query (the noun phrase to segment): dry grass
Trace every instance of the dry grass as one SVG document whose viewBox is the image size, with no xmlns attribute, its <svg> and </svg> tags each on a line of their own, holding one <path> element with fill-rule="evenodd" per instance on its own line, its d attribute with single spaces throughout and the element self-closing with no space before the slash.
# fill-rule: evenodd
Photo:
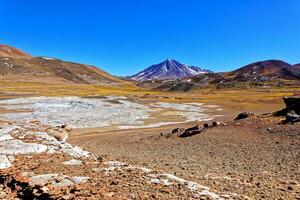
<svg viewBox="0 0 300 200">
<path fill-rule="evenodd" d="M 236 88 L 225 89 L 205 88 L 185 93 L 175 92 L 161 92 L 144 89 L 129 84 L 120 86 L 108 85 L 90 85 L 68 84 L 52 84 L 23 82 L 0 81 L 0 98 L 12 98 L 20 96 L 67 96 L 74 95 L 78 96 L 99 95 L 114 95 L 135 96 L 139 98 L 143 97 L 147 100 L 154 100 L 180 102 L 201 102 L 220 105 L 229 111 L 236 110 L 242 111 L 245 110 L 263 112 L 274 110 L 283 107 L 282 97 L 292 95 L 299 92 L 299 88 L 289 88 L 285 87 L 281 88 L 268 88 L 234 89 Z"/>
</svg>

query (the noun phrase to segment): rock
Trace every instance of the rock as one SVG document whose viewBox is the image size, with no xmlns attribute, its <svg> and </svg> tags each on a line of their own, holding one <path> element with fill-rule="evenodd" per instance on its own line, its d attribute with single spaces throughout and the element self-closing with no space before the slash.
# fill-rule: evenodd
<svg viewBox="0 0 300 200">
<path fill-rule="evenodd" d="M 174 128 L 176 129 L 173 129 L 171 133 L 175 133 L 179 132 L 179 128 Z"/>
<path fill-rule="evenodd" d="M 221 125 L 221 123 L 217 121 L 215 121 L 212 123 L 212 127 L 215 127 Z"/>
<path fill-rule="evenodd" d="M 29 178 L 29 184 L 32 186 L 37 186 L 35 185 L 42 186 L 49 185 L 53 187 L 56 187 L 63 188 L 75 185 L 75 183 L 68 177 L 64 175 L 56 174 L 44 174 L 35 176 Z"/>
<path fill-rule="evenodd" d="M 63 129 L 67 127 L 67 125 L 65 124 L 63 125 L 61 125 L 62 130 Z"/>
<path fill-rule="evenodd" d="M 209 124 L 205 123 L 203 126 L 203 128 L 209 128 Z"/>
<path fill-rule="evenodd" d="M 71 159 L 71 160 L 63 162 L 64 165 L 81 165 L 82 163 L 82 161 L 81 160 Z"/>
<path fill-rule="evenodd" d="M 185 132 L 193 131 L 198 130 L 199 130 L 199 126 L 197 124 L 196 126 L 186 129 Z"/>
<path fill-rule="evenodd" d="M 293 110 L 296 114 L 300 115 L 300 96 L 292 96 L 290 97 L 284 97 L 283 99 L 286 106 L 286 108 L 290 109 L 288 110 Z"/>
<path fill-rule="evenodd" d="M 0 199 L 5 199 L 6 195 L 6 193 L 2 191 L 0 193 Z"/>
<path fill-rule="evenodd" d="M 289 113 L 294 113 L 298 115 L 300 115 L 300 96 L 293 96 L 289 97 L 284 97 L 283 99 L 286 106 L 284 109 L 280 110 L 275 112 L 274 115 L 279 116 L 284 116 L 288 114 Z"/>
<path fill-rule="evenodd" d="M 0 141 L 5 141 L 15 139 L 9 134 L 4 134 L 6 135 L 1 135 L 0 137 Z"/>
<path fill-rule="evenodd" d="M 73 178 L 72 176 L 72 180 L 75 184 L 82 183 L 86 183 L 90 178 L 91 177 L 83 176 L 74 176 Z"/>
<path fill-rule="evenodd" d="M 58 131 L 54 131 L 56 132 L 53 132 L 49 135 L 51 135 L 56 139 L 59 141 L 65 142 L 69 136 L 69 133 L 65 131 L 60 131 L 62 132 Z"/>
<path fill-rule="evenodd" d="M 243 112 L 239 114 L 234 120 L 239 120 L 247 118 L 254 115 L 253 113 L 249 112 Z"/>
<path fill-rule="evenodd" d="M 290 112 L 286 114 L 286 118 L 283 122 L 284 124 L 288 123 L 292 123 L 299 122 L 300 120 L 300 115 L 296 114 L 294 111 L 290 111 Z"/>
<path fill-rule="evenodd" d="M 34 176 L 30 178 L 29 179 L 29 184 L 33 186 L 38 185 L 42 186 L 46 185 L 49 181 L 54 180 L 54 177 L 55 179 L 58 175 L 59 177 L 59 174 L 42 174 L 44 175 L 40 175 Z"/>
<path fill-rule="evenodd" d="M 6 155 L 0 155 L 0 169 L 4 169 L 8 168 L 12 166 L 11 162 L 9 160 Z"/>
<path fill-rule="evenodd" d="M 184 138 L 184 137 L 188 137 L 201 133 L 203 129 L 199 129 L 199 126 L 198 125 L 187 129 L 181 134 L 180 133 L 179 137 Z"/>
<path fill-rule="evenodd" d="M 286 188 L 289 190 L 293 190 L 294 189 L 293 186 L 291 186 L 291 185 Z"/>
<path fill-rule="evenodd" d="M 0 152 L 3 154 L 8 154 L 13 155 L 22 154 L 41 153 L 46 151 L 47 150 L 47 146 L 42 144 L 32 143 L 24 143 L 23 141 L 19 140 L 10 140 L 6 141 L 0 141 Z"/>
</svg>

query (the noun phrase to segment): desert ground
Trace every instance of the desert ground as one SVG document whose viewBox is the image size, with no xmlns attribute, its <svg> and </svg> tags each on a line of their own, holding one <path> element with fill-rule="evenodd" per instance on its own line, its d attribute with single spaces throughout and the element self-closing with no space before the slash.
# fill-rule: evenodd
<svg viewBox="0 0 300 200">
<path fill-rule="evenodd" d="M 61 154 L 54 153 L 52 157 L 44 152 L 38 154 L 23 156 L 19 155 L 14 158 L 14 168 L 6 172 L 6 177 L 11 177 L 20 182 L 24 181 L 29 177 L 30 182 L 38 182 L 32 174 L 51 174 L 62 182 L 66 181 L 65 176 L 71 177 L 72 183 L 76 183 L 75 189 L 56 191 L 34 191 L 22 189 L 22 196 L 40 198 L 47 194 L 54 198 L 58 195 L 64 199 L 94 199 L 294 199 L 300 199 L 300 124 L 286 125 L 280 124 L 281 118 L 261 114 L 270 113 L 285 107 L 281 97 L 294 95 L 299 92 L 297 88 L 275 88 L 224 89 L 208 88 L 196 90 L 187 93 L 151 91 L 129 85 L 123 88 L 97 85 L 53 85 L 38 83 L 1 82 L 0 84 L 0 100 L 1 127 L 18 126 L 10 135 L 24 141 L 41 143 L 39 138 L 44 136 L 33 137 L 31 132 L 38 131 L 53 130 L 53 135 L 68 126 L 66 142 L 44 143 L 52 147 L 57 152 L 56 146 L 60 148 Z M 169 133 L 176 128 L 187 128 L 199 125 L 210 124 L 218 121 L 218 126 L 211 127 L 194 136 L 182 138 Z M 233 121 L 237 114 L 247 110 L 255 115 L 243 120 Z M 20 197 L 16 189 L 11 187 L 6 198 Z M 2 176 L 2 190 L 6 180 Z M 61 163 L 74 163 L 67 166 Z M 54 175 L 63 173 L 64 177 Z M 73 164 L 81 161 L 81 165 Z M 76 146 L 81 147 L 79 152 Z"/>
</svg>

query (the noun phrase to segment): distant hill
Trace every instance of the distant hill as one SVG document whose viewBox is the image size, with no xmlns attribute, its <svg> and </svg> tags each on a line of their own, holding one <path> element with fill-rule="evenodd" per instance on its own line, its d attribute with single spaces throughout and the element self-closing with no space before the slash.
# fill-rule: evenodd
<svg viewBox="0 0 300 200">
<path fill-rule="evenodd" d="M 282 79 L 299 79 L 300 77 L 299 70 L 297 69 L 292 65 L 280 60 L 269 60 L 265 61 L 261 61 L 249 64 L 230 73 L 233 75 L 236 75 L 236 79 L 240 79 L 242 81 L 252 81 L 256 82 L 261 81 L 269 81 L 275 79 L 281 78 Z"/>
<path fill-rule="evenodd" d="M 0 57 L 4 57 L 21 58 L 31 58 L 33 57 L 29 54 L 21 50 L 14 47 L 13 47 L 6 45 L 1 45 L 0 43 Z"/>
<path fill-rule="evenodd" d="M 199 68 L 200 67 L 193 66 L 189 66 L 185 64 L 182 64 L 175 60 L 171 59 L 167 59 L 161 63 L 153 65 L 138 73 L 127 78 L 137 81 L 157 80 L 176 79 L 180 79 L 185 77 L 192 76 L 199 74 L 211 73 L 211 71 Z"/>
<path fill-rule="evenodd" d="M 33 82 L 58 83 L 65 83 L 88 84 L 112 84 L 116 85 L 125 83 L 125 81 L 119 79 L 93 66 L 71 62 L 69 62 L 58 59 L 47 57 L 33 57 L 27 53 L 10 46 L 4 45 L 0 45 L 0 79 L 3 80 L 24 81 Z"/>
<path fill-rule="evenodd" d="M 249 64 L 240 68 L 230 72 L 218 73 L 199 74 L 191 77 L 187 77 L 180 80 L 151 81 L 146 81 L 138 85 L 148 87 L 161 90 L 174 91 L 188 91 L 194 88 L 207 87 L 205 86 L 213 85 L 217 87 L 244 87 L 245 85 L 262 86 L 269 86 L 271 85 L 278 86 L 286 84 L 290 84 L 300 86 L 300 64 L 292 65 L 280 60 L 268 60 L 264 61 L 261 61 Z"/>
<path fill-rule="evenodd" d="M 300 63 L 298 64 L 292 65 L 298 69 L 300 69 Z"/>
</svg>

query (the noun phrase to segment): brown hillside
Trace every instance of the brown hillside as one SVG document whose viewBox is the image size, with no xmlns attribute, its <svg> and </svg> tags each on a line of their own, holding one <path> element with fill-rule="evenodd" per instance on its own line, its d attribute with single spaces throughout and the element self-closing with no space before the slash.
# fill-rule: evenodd
<svg viewBox="0 0 300 200">
<path fill-rule="evenodd" d="M 0 56 L 0 80 L 6 80 L 35 82 L 52 83 L 61 83 L 92 84 L 102 84 L 113 85 L 126 84 L 126 82 L 115 77 L 103 71 L 96 67 L 88 65 L 65 61 L 53 58 L 45 57 L 33 57 L 26 53 L 13 47 L 10 47 L 6 45 L 1 45 L 2 49 Z"/>
<path fill-rule="evenodd" d="M 31 58 L 33 57 L 29 54 L 21 50 L 14 47 L 13 47 L 6 45 L 0 44 L 0 57 L 4 57 L 21 58 Z"/>
</svg>

